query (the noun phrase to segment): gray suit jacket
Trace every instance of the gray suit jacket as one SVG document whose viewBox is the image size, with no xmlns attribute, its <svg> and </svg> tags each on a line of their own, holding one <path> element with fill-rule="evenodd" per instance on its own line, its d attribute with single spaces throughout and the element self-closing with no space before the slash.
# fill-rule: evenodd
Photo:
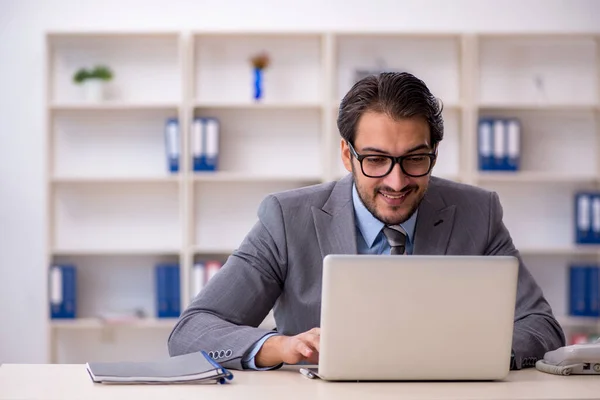
<svg viewBox="0 0 600 400">
<path fill-rule="evenodd" d="M 220 353 L 219 362 L 227 368 L 242 369 L 241 360 L 253 344 L 270 331 L 257 328 L 273 307 L 278 332 L 285 335 L 295 335 L 320 325 L 322 259 L 328 254 L 357 254 L 355 219 L 351 192 L 353 176 L 349 175 L 339 181 L 302 188 L 271 195 L 265 198 L 258 210 L 258 221 L 234 253 L 183 313 L 167 341 L 171 356 L 202 350 Z M 497 194 L 482 189 L 432 177 L 428 190 L 419 208 L 415 231 L 413 254 L 430 255 L 511 255 L 520 257 L 502 220 L 502 209 Z M 539 287 L 521 261 L 519 276 L 513 342 L 516 368 L 529 366 L 546 352 L 565 345 L 564 335 Z"/>
</svg>

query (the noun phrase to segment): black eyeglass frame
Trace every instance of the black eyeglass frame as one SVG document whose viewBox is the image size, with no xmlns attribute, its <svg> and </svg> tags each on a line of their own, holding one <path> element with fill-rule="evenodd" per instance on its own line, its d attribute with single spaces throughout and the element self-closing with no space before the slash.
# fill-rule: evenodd
<svg viewBox="0 0 600 400">
<path fill-rule="evenodd" d="M 350 142 L 346 141 L 353 156 L 359 161 L 363 175 L 372 178 L 381 178 L 387 176 L 394 168 L 395 164 L 399 164 L 402 171 L 405 175 L 412 177 L 420 177 L 428 175 L 431 171 L 433 167 L 435 159 L 437 158 L 437 155 L 432 153 L 419 153 L 396 157 L 387 155 L 372 154 L 362 155 L 356 152 L 356 151 Z M 390 169 L 384 174 L 375 176 L 366 174 L 363 167 L 363 160 L 370 156 L 374 156 L 387 158 L 391 160 Z M 430 158 L 430 164 L 428 169 L 425 173 L 418 175 L 410 174 L 404 169 L 403 162 L 404 159 L 408 159 L 412 157 L 421 157 L 426 156 Z"/>
</svg>

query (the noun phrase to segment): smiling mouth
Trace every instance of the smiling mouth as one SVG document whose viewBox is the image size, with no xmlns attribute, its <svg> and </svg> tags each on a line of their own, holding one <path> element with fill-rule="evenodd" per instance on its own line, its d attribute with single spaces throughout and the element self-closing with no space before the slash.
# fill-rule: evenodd
<svg viewBox="0 0 600 400">
<path fill-rule="evenodd" d="M 382 193 L 380 192 L 381 195 L 387 198 L 395 200 L 403 199 L 406 195 L 408 193 L 405 193 L 397 195 L 393 195 Z"/>
<path fill-rule="evenodd" d="M 380 194 L 385 197 L 392 200 L 399 200 L 404 199 L 407 195 L 411 193 L 412 189 L 408 189 L 398 193 L 385 193 L 380 191 L 379 194 Z"/>
</svg>

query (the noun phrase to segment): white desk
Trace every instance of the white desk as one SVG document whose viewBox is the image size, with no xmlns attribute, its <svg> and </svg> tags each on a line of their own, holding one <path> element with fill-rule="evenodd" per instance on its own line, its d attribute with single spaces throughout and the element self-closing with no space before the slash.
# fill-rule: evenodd
<svg viewBox="0 0 600 400">
<path fill-rule="evenodd" d="M 90 399 L 127 399 L 189 399 L 198 400 L 215 399 L 224 400 L 233 399 L 238 400 L 329 399 L 395 399 L 402 398 L 423 399 L 600 399 L 600 376 L 572 376 L 564 377 L 545 374 L 532 369 L 514 372 L 503 382 L 433 382 L 341 383 L 307 379 L 297 372 L 296 368 L 265 372 L 233 371 L 235 379 L 226 385 L 168 385 L 155 386 L 133 385 L 112 386 L 92 383 L 83 365 L 46 365 L 6 364 L 0 367 L 0 399 Z"/>
</svg>

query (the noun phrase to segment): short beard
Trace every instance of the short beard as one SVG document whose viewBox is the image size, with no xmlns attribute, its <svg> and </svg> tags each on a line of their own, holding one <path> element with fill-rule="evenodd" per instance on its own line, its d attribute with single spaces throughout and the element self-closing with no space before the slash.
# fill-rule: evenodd
<svg viewBox="0 0 600 400">
<path fill-rule="evenodd" d="M 364 205 L 373 216 L 386 225 L 398 225 L 405 222 L 413 216 L 421 202 L 424 196 L 424 193 L 418 198 L 409 210 L 407 214 L 392 219 L 386 218 L 377 211 L 375 202 L 371 202 L 363 196 L 362 192 L 357 179 L 356 178 L 356 171 L 353 163 L 352 166 L 352 172 L 357 189 L 358 195 Z M 417 194 L 418 186 L 408 186 L 403 188 L 402 192 L 407 191 L 412 191 Z M 375 188 L 375 195 L 376 196 L 381 188 Z M 392 211 L 397 211 L 400 207 L 392 207 Z"/>
</svg>

